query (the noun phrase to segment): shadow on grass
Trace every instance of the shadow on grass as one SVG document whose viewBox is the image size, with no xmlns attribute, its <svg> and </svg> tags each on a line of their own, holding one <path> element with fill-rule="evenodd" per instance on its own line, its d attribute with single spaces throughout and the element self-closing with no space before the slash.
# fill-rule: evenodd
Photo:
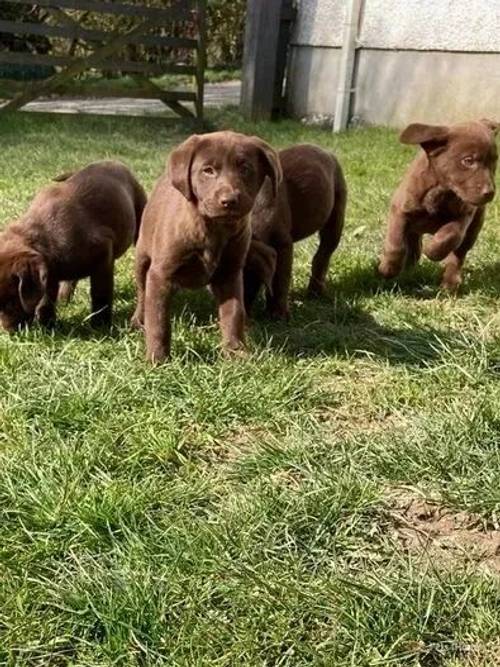
<svg viewBox="0 0 500 667">
<path fill-rule="evenodd" d="M 130 283 L 116 288 L 113 309 L 113 323 L 110 328 L 96 327 L 90 322 L 90 300 L 84 296 L 78 297 L 79 306 L 77 312 L 68 312 L 69 307 L 64 304 L 59 304 L 56 324 L 53 331 L 56 338 L 61 339 L 68 337 L 74 337 L 83 340 L 90 340 L 96 338 L 118 339 L 131 330 L 129 323 L 135 308 L 136 298 L 134 283 Z M 184 290 L 177 293 L 173 300 L 171 316 L 178 319 L 186 319 L 195 326 L 203 327 L 215 323 L 216 314 L 216 306 L 213 298 L 207 289 L 190 291 Z M 80 284 L 76 289 L 81 289 Z"/>
<path fill-rule="evenodd" d="M 462 345 L 464 340 L 451 333 L 445 333 L 432 327 L 419 328 L 414 326 L 400 328 L 385 326 L 378 323 L 373 316 L 358 306 L 337 302 L 332 312 L 325 304 L 320 308 L 308 304 L 302 307 L 300 314 L 293 316 L 290 323 L 270 323 L 266 326 L 253 329 L 252 337 L 258 344 L 267 340 L 282 353 L 292 357 L 310 358 L 334 355 L 346 358 L 360 357 L 384 359 L 391 364 L 419 366 L 440 360 L 447 349 Z"/>
<path fill-rule="evenodd" d="M 435 298 L 440 291 L 440 279 L 441 269 L 438 264 L 428 262 L 420 263 L 415 267 L 402 273 L 394 279 L 386 279 L 378 274 L 376 260 L 361 266 L 357 266 L 345 272 L 327 285 L 327 296 L 339 295 L 349 297 L 360 295 L 372 295 L 382 293 L 392 293 L 419 299 L 428 299 Z"/>
<path fill-rule="evenodd" d="M 276 349 L 278 353 L 294 357 L 319 357 L 333 355 L 343 357 L 374 357 L 385 360 L 391 364 L 417 366 L 439 361 L 447 349 L 463 347 L 464 341 L 458 335 L 431 327 L 420 328 L 413 325 L 391 327 L 382 325 L 369 313 L 355 302 L 356 296 L 383 293 L 391 293 L 423 299 L 435 298 L 439 293 L 438 281 L 439 267 L 428 263 L 401 277 L 400 281 L 386 281 L 376 275 L 374 264 L 353 269 L 343 275 L 340 279 L 329 284 L 325 298 L 309 299 L 300 291 L 296 292 L 291 321 L 287 323 L 270 321 L 265 318 L 262 300 L 256 304 L 248 336 L 257 347 L 264 346 Z M 135 306 L 135 287 L 131 282 L 116 288 L 113 326 L 109 330 L 94 328 L 86 318 L 89 314 L 86 309 L 78 313 L 65 313 L 65 307 L 61 305 L 55 332 L 56 338 L 76 337 L 82 340 L 101 339 L 118 339 L 129 333 L 129 321 Z M 176 294 L 173 302 L 172 317 L 190 327 L 217 326 L 217 310 L 214 300 L 207 290 L 183 290 Z M 500 263 L 490 268 L 491 274 L 484 267 L 471 281 L 471 289 L 479 287 L 486 281 L 500 283 Z M 213 356 L 203 344 L 203 349 L 196 352 L 197 356 Z"/>
<path fill-rule="evenodd" d="M 464 283 L 461 289 L 461 293 L 466 294 L 480 292 L 488 296 L 496 296 L 500 295 L 500 262 L 495 262 L 474 268 L 469 271 L 466 270 Z"/>
<path fill-rule="evenodd" d="M 388 280 L 380 276 L 377 271 L 377 263 L 373 261 L 362 266 L 357 266 L 345 272 L 329 284 L 327 290 L 327 295 L 351 297 L 358 295 L 373 295 L 381 293 L 392 293 L 417 299 L 432 299 L 442 294 L 449 294 L 442 291 L 440 287 L 441 276 L 443 270 L 440 264 L 424 260 L 415 267 L 404 272 L 396 278 Z M 475 268 L 469 268 L 465 263 L 464 274 L 464 281 L 457 296 L 476 293 L 480 293 L 487 296 L 498 296 L 500 292 L 500 262 L 494 262 Z"/>
</svg>

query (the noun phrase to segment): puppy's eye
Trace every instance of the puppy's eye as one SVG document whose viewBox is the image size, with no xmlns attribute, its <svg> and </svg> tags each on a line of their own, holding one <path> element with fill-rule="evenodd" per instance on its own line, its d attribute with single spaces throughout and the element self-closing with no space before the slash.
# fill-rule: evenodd
<svg viewBox="0 0 500 667">
<path fill-rule="evenodd" d="M 239 167 L 240 171 L 245 174 L 248 174 L 253 172 L 253 167 L 250 163 L 246 162 L 244 162 L 239 165 Z"/>
<path fill-rule="evenodd" d="M 202 168 L 202 173 L 207 176 L 212 177 L 213 177 L 216 175 L 216 171 L 215 170 L 212 166 L 208 165 L 207 165 Z"/>
<path fill-rule="evenodd" d="M 470 168 L 474 166 L 476 161 L 475 160 L 472 156 L 466 156 L 461 160 L 461 164 L 466 168 Z"/>
</svg>

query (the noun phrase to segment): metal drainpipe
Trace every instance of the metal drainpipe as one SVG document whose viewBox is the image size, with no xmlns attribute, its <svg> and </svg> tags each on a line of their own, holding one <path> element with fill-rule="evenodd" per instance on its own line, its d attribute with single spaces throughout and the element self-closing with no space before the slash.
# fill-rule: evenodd
<svg viewBox="0 0 500 667">
<path fill-rule="evenodd" d="M 339 82 L 337 91 L 334 120 L 333 131 L 338 132 L 347 129 L 349 118 L 349 112 L 351 95 L 353 84 L 353 76 L 355 59 L 355 55 L 359 21 L 363 0 L 347 0 L 346 17 L 344 28 L 344 32 L 339 72 Z"/>
</svg>

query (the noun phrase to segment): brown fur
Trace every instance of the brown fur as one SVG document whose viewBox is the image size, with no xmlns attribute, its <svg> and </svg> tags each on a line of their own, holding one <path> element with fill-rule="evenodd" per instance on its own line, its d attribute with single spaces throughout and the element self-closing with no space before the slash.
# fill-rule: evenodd
<svg viewBox="0 0 500 667">
<path fill-rule="evenodd" d="M 171 155 L 168 169 L 157 183 L 144 213 L 136 254 L 137 305 L 132 325 L 145 328 L 147 358 L 155 363 L 163 360 L 170 354 L 170 307 L 172 296 L 178 288 L 198 288 L 209 285 L 218 305 L 220 327 L 226 349 L 234 351 L 243 347 L 245 318 L 242 288 L 242 270 L 251 236 L 249 216 L 257 194 L 266 176 L 270 177 L 273 189 L 277 189 L 282 178 L 276 153 L 260 139 L 231 132 L 217 132 L 212 134 L 194 135 L 178 147 Z"/>
<path fill-rule="evenodd" d="M 423 252 L 430 260 L 443 261 L 444 269 L 442 287 L 452 290 L 458 289 L 462 281 L 462 268 L 467 252 L 472 248 L 483 225 L 486 204 L 493 199 L 495 191 L 495 174 L 497 159 L 495 135 L 500 125 L 492 121 L 485 120 L 448 126 L 411 125 L 404 130 L 400 138 L 403 143 L 420 144 L 423 149 L 410 166 L 402 182 L 393 196 L 384 248 L 378 270 L 384 277 L 391 278 L 400 273 L 404 267 L 413 265 L 419 260 L 422 250 L 422 234 L 432 234 L 433 238 L 424 245 Z"/>
<path fill-rule="evenodd" d="M 46 187 L 36 195 L 24 216 L 18 221 L 9 225 L 0 235 L 0 323 L 9 331 L 36 318 L 44 325 L 55 321 L 58 290 L 61 282 L 68 288 L 79 279 L 90 276 L 93 323 L 109 325 L 112 310 L 114 261 L 126 251 L 135 238 L 146 199 L 144 191 L 128 169 L 121 162 L 96 162 L 71 175 L 67 175 L 56 184 Z"/>
<path fill-rule="evenodd" d="M 279 156 L 283 172 L 283 181 L 276 198 L 272 197 L 268 183 L 264 184 L 252 213 L 252 238 L 245 269 L 245 301 L 248 312 L 262 284 L 266 286 L 268 312 L 274 318 L 289 318 L 288 299 L 292 272 L 293 244 L 319 231 L 320 243 L 313 259 L 308 291 L 311 296 L 323 293 L 330 259 L 340 240 L 344 223 L 347 194 L 346 184 L 341 167 L 334 156 L 318 147 L 306 144 L 292 147 L 281 151 Z"/>
</svg>

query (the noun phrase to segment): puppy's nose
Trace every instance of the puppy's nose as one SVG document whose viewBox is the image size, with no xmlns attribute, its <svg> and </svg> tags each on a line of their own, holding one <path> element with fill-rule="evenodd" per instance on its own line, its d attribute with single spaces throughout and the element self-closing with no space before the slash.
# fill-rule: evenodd
<svg viewBox="0 0 500 667">
<path fill-rule="evenodd" d="M 240 197 L 240 192 L 236 190 L 225 194 L 220 197 L 220 203 L 224 208 L 228 209 L 232 209 L 236 208 L 239 203 Z"/>
<path fill-rule="evenodd" d="M 494 198 L 495 190 L 494 186 L 488 185 L 483 188 L 481 193 L 483 198 L 488 201 L 490 201 Z"/>
</svg>

